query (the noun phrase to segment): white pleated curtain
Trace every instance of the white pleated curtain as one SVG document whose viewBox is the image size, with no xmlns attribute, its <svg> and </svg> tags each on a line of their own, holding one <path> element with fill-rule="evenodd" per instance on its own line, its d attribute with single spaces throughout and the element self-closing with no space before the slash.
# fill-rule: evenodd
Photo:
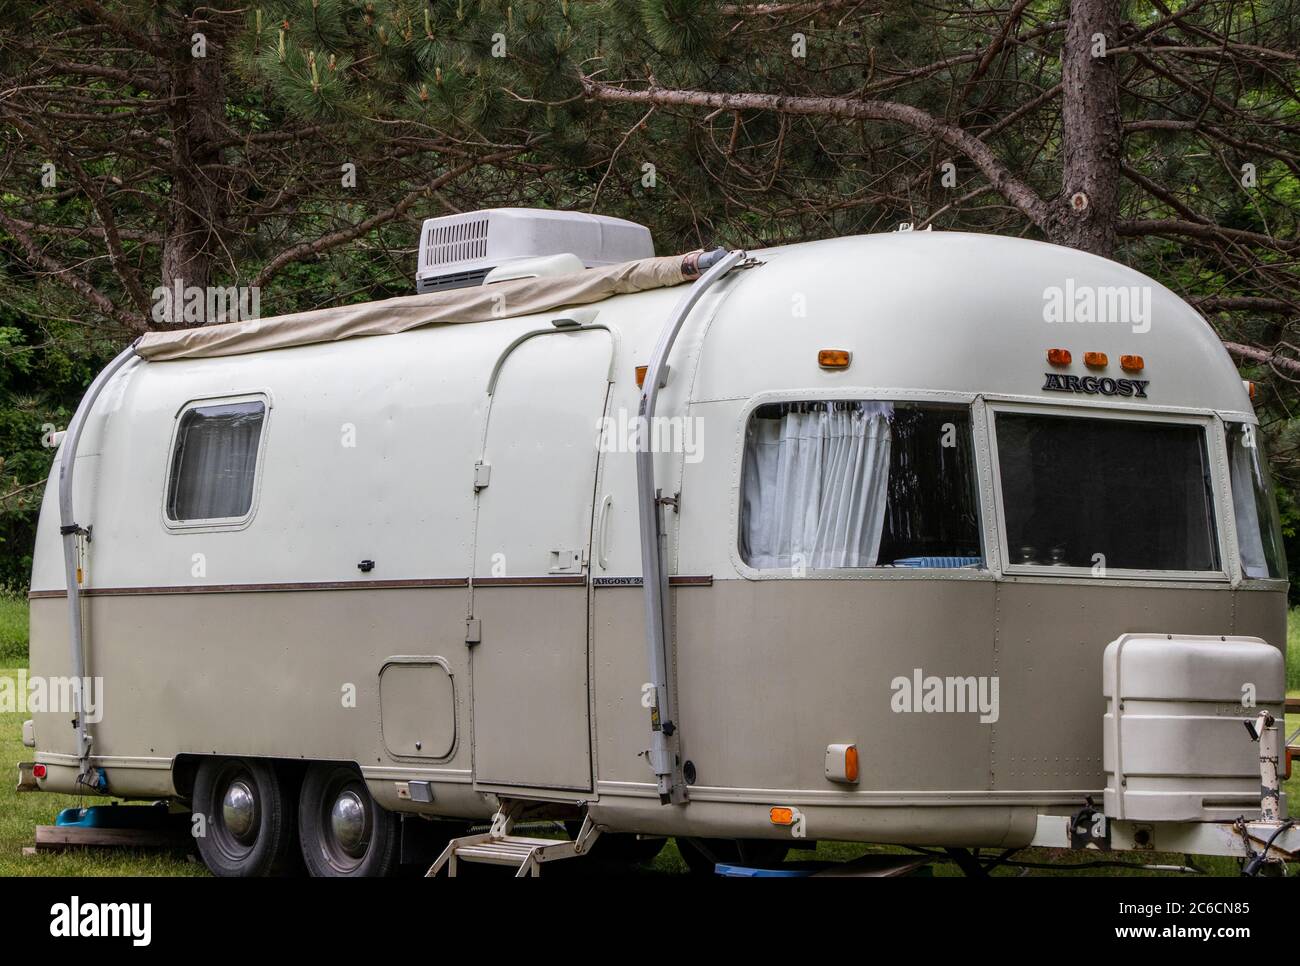
<svg viewBox="0 0 1300 966">
<path fill-rule="evenodd" d="M 1243 445 L 1242 428 L 1234 427 L 1230 438 L 1229 455 L 1230 481 L 1232 492 L 1239 553 L 1243 575 L 1248 578 L 1268 578 L 1270 571 L 1264 549 L 1261 522 L 1256 500 L 1259 469 L 1257 449 Z"/>
<path fill-rule="evenodd" d="M 752 418 L 747 431 L 743 488 L 742 549 L 750 566 L 760 569 L 824 569 L 870 567 L 877 563 L 885 514 L 890 456 L 892 404 L 876 402 L 794 403 L 780 418 Z"/>
<path fill-rule="evenodd" d="M 195 408 L 183 416 L 169 508 L 172 520 L 229 519 L 243 516 L 250 509 L 264 407 L 261 401 Z"/>
</svg>

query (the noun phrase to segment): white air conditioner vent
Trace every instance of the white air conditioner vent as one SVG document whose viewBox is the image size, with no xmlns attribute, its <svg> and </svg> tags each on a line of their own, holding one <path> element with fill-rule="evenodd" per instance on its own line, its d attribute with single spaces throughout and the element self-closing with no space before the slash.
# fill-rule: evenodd
<svg viewBox="0 0 1300 966">
<path fill-rule="evenodd" d="M 422 251 L 424 258 L 423 267 L 428 268 L 484 257 L 487 253 L 487 241 L 489 222 L 487 218 L 476 219 L 449 224 L 436 224 L 436 219 L 425 221 L 425 235 Z"/>
<path fill-rule="evenodd" d="M 426 219 L 422 227 L 417 274 L 417 291 L 458 288 L 521 275 L 552 273 L 533 271 L 525 272 L 493 271 L 514 262 L 567 255 L 574 266 L 589 268 L 654 256 L 653 242 L 648 228 L 626 220 L 578 212 L 517 208 L 500 208 Z M 556 260 L 552 265 L 566 264 L 565 260 Z"/>
</svg>

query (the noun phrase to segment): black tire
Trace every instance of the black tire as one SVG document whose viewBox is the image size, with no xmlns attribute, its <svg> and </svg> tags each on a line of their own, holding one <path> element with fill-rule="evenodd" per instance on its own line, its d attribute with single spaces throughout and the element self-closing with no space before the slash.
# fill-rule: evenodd
<svg viewBox="0 0 1300 966">
<path fill-rule="evenodd" d="M 656 858 L 666 843 L 666 838 L 640 838 L 634 833 L 602 833 L 590 851 L 590 860 L 604 864 L 624 866 L 648 864 Z M 565 826 L 570 838 L 576 839 L 583 824 L 579 821 L 565 821 Z"/>
<path fill-rule="evenodd" d="M 320 763 L 310 766 L 301 786 L 298 814 L 299 838 L 303 860 L 311 877 L 384 877 L 395 874 L 400 860 L 401 835 L 399 815 L 380 808 L 370 794 L 358 770 L 350 764 Z"/>
<path fill-rule="evenodd" d="M 675 840 L 680 854 L 693 875 L 713 875 L 717 864 L 740 865 L 750 867 L 769 867 L 781 864 L 789 850 L 789 843 L 777 840 L 755 839 L 707 839 L 679 837 Z"/>
<path fill-rule="evenodd" d="M 263 877 L 287 872 L 295 863 L 294 808 L 281 777 L 271 764 L 254 759 L 216 758 L 204 760 L 198 768 L 193 788 L 193 810 L 204 816 L 202 834 L 195 837 L 199 852 L 209 870 L 218 877 Z"/>
</svg>

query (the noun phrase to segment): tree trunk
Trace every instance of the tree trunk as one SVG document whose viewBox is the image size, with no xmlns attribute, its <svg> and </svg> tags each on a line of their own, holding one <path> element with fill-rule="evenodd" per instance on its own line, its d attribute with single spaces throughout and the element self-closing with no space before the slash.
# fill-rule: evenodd
<svg viewBox="0 0 1300 966">
<path fill-rule="evenodd" d="M 215 36 L 208 36 L 205 57 L 191 56 L 189 36 L 176 38 L 177 49 L 181 51 L 169 72 L 169 95 L 175 99 L 168 110 L 172 133 L 172 187 L 168 202 L 168 216 L 162 248 L 162 285 L 173 291 L 178 282 L 185 290 L 194 287 L 205 290 L 210 283 L 214 257 L 224 216 L 224 176 L 219 173 L 222 151 L 217 145 L 223 133 L 221 125 L 225 104 L 223 49 Z M 206 297 L 202 323 L 217 321 L 206 317 Z"/>
<path fill-rule="evenodd" d="M 1062 59 L 1063 91 L 1063 159 L 1062 190 L 1046 232 L 1051 241 L 1107 257 L 1114 251 L 1118 218 L 1122 152 L 1121 120 L 1119 104 L 1118 64 L 1113 56 L 1097 56 L 1103 43 L 1107 50 L 1119 45 L 1119 0 L 1072 0 L 1068 27 Z"/>
</svg>

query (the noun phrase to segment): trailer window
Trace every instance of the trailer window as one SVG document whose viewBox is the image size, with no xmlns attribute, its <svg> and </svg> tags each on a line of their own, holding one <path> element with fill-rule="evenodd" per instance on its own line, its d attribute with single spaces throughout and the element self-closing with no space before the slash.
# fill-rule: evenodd
<svg viewBox="0 0 1300 966">
<path fill-rule="evenodd" d="M 257 458 L 266 405 L 260 401 L 242 401 L 224 404 L 197 405 L 182 412 L 176 436 L 167 500 L 167 516 L 174 522 L 189 522 L 238 519 L 248 514 L 252 506 Z"/>
<path fill-rule="evenodd" d="M 1010 564 L 1085 568 L 1102 577 L 1109 569 L 1208 572 L 1220 570 L 1205 433 L 1201 426 L 1175 423 L 1001 412 L 996 415 L 997 447 Z"/>
<path fill-rule="evenodd" d="M 865 401 L 819 401 L 767 405 L 756 410 L 747 427 L 739 540 L 742 557 L 752 568 L 794 571 L 870 567 L 976 567 L 983 563 L 969 411 L 966 407 Z"/>
<path fill-rule="evenodd" d="M 1243 575 L 1247 578 L 1283 578 L 1287 576 L 1279 515 L 1257 425 L 1242 423 L 1231 423 L 1226 426 L 1228 443 L 1230 478 L 1239 551 Z"/>
</svg>

